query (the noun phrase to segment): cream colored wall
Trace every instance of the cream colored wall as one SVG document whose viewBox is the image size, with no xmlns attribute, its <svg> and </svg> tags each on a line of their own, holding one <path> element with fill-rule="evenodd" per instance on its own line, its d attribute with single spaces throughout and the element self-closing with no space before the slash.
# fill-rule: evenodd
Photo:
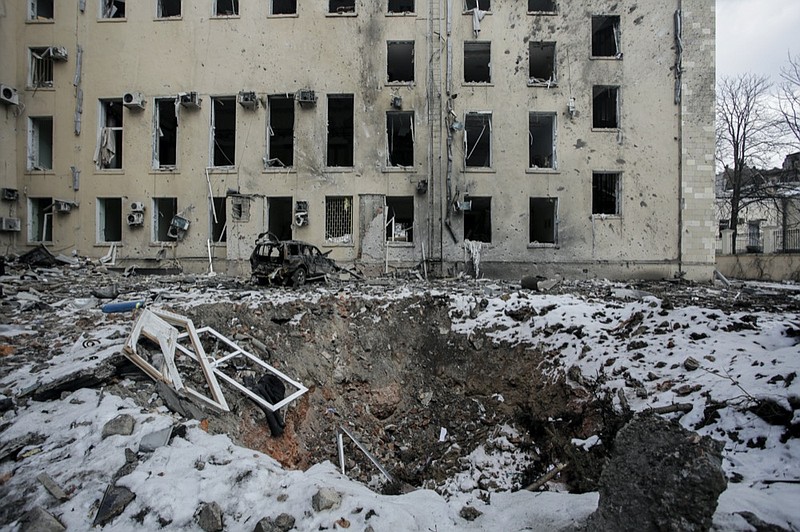
<svg viewBox="0 0 800 532">
<path fill-rule="evenodd" d="M 17 139 L 25 132 L 24 121 L 17 107 L 0 104 L 0 188 L 17 188 Z M 21 13 L 21 7 L 25 4 L 18 2 L 0 2 L 0 46 L 7 51 L 17 49 L 19 20 L 25 16 Z M 18 58 L 16 53 L 0 53 L 0 83 L 21 89 L 17 82 L 16 75 Z M 0 232 L 0 254 L 5 254 L 14 250 L 20 244 L 20 233 L 10 232 Z M 0 200 L 0 217 L 18 218 L 23 215 L 22 201 L 12 202 Z"/>
</svg>

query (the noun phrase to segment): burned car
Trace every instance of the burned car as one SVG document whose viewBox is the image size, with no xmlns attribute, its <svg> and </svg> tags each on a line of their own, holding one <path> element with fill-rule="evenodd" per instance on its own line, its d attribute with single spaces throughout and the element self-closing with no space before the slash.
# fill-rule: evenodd
<svg viewBox="0 0 800 532">
<path fill-rule="evenodd" d="M 340 269 L 333 260 L 327 257 L 330 251 L 323 253 L 314 245 L 299 240 L 278 240 L 267 234 L 261 234 L 258 238 L 250 258 L 251 270 L 253 279 L 260 284 L 286 285 L 300 286 L 306 282 L 324 278 L 326 274 L 332 274 Z"/>
</svg>

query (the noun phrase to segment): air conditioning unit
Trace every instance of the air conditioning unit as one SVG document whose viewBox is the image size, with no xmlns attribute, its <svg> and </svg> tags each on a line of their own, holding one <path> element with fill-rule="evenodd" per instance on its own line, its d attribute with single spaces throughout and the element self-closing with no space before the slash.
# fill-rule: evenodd
<svg viewBox="0 0 800 532">
<path fill-rule="evenodd" d="M 302 227 L 308 224 L 308 201 L 296 201 L 295 206 L 295 226 Z"/>
<path fill-rule="evenodd" d="M 124 106 L 132 110 L 144 110 L 146 105 L 146 100 L 144 96 L 141 92 L 128 92 L 123 95 L 122 102 Z"/>
<path fill-rule="evenodd" d="M 7 231 L 5 232 L 15 231 L 17 232 L 21 230 L 21 226 L 19 218 L 12 218 L 0 217 L 0 231 Z"/>
<path fill-rule="evenodd" d="M 65 213 L 71 212 L 72 208 L 74 204 L 70 202 L 62 200 L 54 200 L 53 204 L 53 208 L 54 212 Z"/>
<path fill-rule="evenodd" d="M 308 89 L 301 89 L 296 93 L 295 98 L 301 106 L 312 106 L 316 104 L 317 98 L 314 90 Z"/>
<path fill-rule="evenodd" d="M 181 231 L 185 231 L 188 230 L 190 224 L 190 220 L 176 214 L 171 221 L 171 227 Z"/>
<path fill-rule="evenodd" d="M 247 109 L 256 109 L 258 106 L 258 99 L 256 93 L 253 91 L 240 91 L 238 95 L 238 103 Z"/>
<path fill-rule="evenodd" d="M 144 213 L 140 212 L 133 212 L 127 215 L 127 222 L 129 226 L 142 226 L 144 223 Z"/>
<path fill-rule="evenodd" d="M 185 93 L 179 93 L 180 104 L 187 108 L 200 109 L 201 107 L 202 100 L 195 91 Z"/>
<path fill-rule="evenodd" d="M 49 49 L 49 54 L 51 58 L 55 61 L 68 61 L 68 53 L 66 48 L 62 46 L 51 46 Z"/>
<path fill-rule="evenodd" d="M 5 201 L 17 201 L 19 197 L 19 193 L 17 189 L 9 188 L 2 188 L 2 190 L 0 193 L 0 197 Z"/>
<path fill-rule="evenodd" d="M 0 103 L 8 105 L 19 105 L 19 97 L 17 89 L 13 87 L 4 84 L 0 84 Z"/>
<path fill-rule="evenodd" d="M 130 210 L 133 212 L 144 212 L 145 210 L 145 206 L 143 202 L 132 202 L 130 206 Z"/>
</svg>

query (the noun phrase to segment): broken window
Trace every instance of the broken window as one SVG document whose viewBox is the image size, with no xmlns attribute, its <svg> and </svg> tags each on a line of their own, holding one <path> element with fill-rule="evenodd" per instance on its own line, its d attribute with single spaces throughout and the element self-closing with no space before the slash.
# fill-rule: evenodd
<svg viewBox="0 0 800 532">
<path fill-rule="evenodd" d="M 250 222 L 250 197 L 246 196 L 231 196 L 232 214 L 232 220 L 235 222 Z"/>
<path fill-rule="evenodd" d="M 39 170 L 52 170 L 53 166 L 53 117 L 30 117 L 29 120 L 27 169 L 30 171 Z"/>
<path fill-rule="evenodd" d="M 297 0 L 272 0 L 271 14 L 276 15 L 280 15 L 297 14 Z"/>
<path fill-rule="evenodd" d="M 620 173 L 603 173 L 593 172 L 592 193 L 592 214 L 611 215 L 618 215 L 620 212 L 619 200 L 620 196 Z"/>
<path fill-rule="evenodd" d="M 54 83 L 53 68 L 54 61 L 51 53 L 51 49 L 46 46 L 41 48 L 30 48 L 30 61 L 29 86 L 33 88 L 52 88 Z"/>
<path fill-rule="evenodd" d="M 173 219 L 177 214 L 177 198 L 173 197 L 159 197 L 153 199 L 153 242 L 173 242 L 177 240 L 177 237 L 170 233 L 171 225 Z"/>
<path fill-rule="evenodd" d="M 401 14 L 402 13 L 413 13 L 415 10 L 414 4 L 414 0 L 388 0 L 388 12 L 391 13 Z"/>
<path fill-rule="evenodd" d="M 619 118 L 618 114 L 619 108 L 619 102 L 618 87 L 598 86 L 593 86 L 593 127 L 600 129 L 613 129 L 619 127 Z"/>
<path fill-rule="evenodd" d="M 29 8 L 28 19 L 33 21 L 54 20 L 54 0 L 29 0 Z"/>
<path fill-rule="evenodd" d="M 212 97 L 211 133 L 212 149 L 212 167 L 219 167 L 234 166 L 236 159 L 235 155 L 236 141 L 236 97 Z"/>
<path fill-rule="evenodd" d="M 557 214 L 557 198 L 530 198 L 530 215 L 529 242 L 533 244 L 555 244 L 557 236 L 556 226 Z"/>
<path fill-rule="evenodd" d="M 387 196 L 385 199 L 386 207 L 386 240 L 392 242 L 413 242 L 414 208 L 414 200 L 413 196 L 392 197 Z"/>
<path fill-rule="evenodd" d="M 126 0 L 100 0 L 101 18 L 108 19 L 116 18 L 117 19 L 125 18 Z"/>
<path fill-rule="evenodd" d="M 178 127 L 179 125 L 177 113 L 177 106 L 174 98 L 161 98 L 155 100 L 155 115 L 154 150 L 153 167 L 156 169 L 170 169 L 177 167 L 177 149 Z"/>
<path fill-rule="evenodd" d="M 268 112 L 269 116 L 268 129 L 268 149 L 266 167 L 293 167 L 293 151 L 295 110 L 294 97 L 285 95 L 268 96 Z"/>
<path fill-rule="evenodd" d="M 414 162 L 414 111 L 391 111 L 387 113 L 387 148 L 388 162 L 389 166 L 413 166 Z"/>
<path fill-rule="evenodd" d="M 227 226 L 226 203 L 226 197 L 213 197 L 210 203 L 211 208 L 209 213 L 210 219 L 210 224 L 211 238 L 213 243 L 221 243 L 227 241 Z"/>
<path fill-rule="evenodd" d="M 528 0 L 528 12 L 556 12 L 556 7 L 555 0 Z"/>
<path fill-rule="evenodd" d="M 592 16 L 592 57 L 612 57 L 621 58 L 620 41 L 620 16 Z"/>
<path fill-rule="evenodd" d="M 238 15 L 239 11 L 239 0 L 215 0 L 214 13 L 217 16 L 234 16 Z"/>
<path fill-rule="evenodd" d="M 353 216 L 352 201 L 352 197 L 330 196 L 325 199 L 326 203 L 325 222 L 325 239 L 328 243 L 349 244 L 353 244 L 352 225 Z"/>
<path fill-rule="evenodd" d="M 180 17 L 182 13 L 182 6 L 181 4 L 182 0 L 157 0 L 158 4 L 158 9 L 157 16 L 161 18 Z"/>
<path fill-rule="evenodd" d="M 464 0 L 464 11 L 470 11 L 476 8 L 482 11 L 490 11 L 490 0 Z"/>
<path fill-rule="evenodd" d="M 96 238 L 98 243 L 118 243 L 122 241 L 122 226 L 123 222 L 122 203 L 122 198 L 97 198 L 97 220 L 96 224 L 97 232 Z"/>
<path fill-rule="evenodd" d="M 94 158 L 97 169 L 121 169 L 123 161 L 123 122 L 122 99 L 105 99 L 100 101 L 100 121 L 97 147 Z"/>
<path fill-rule="evenodd" d="M 465 120 L 464 133 L 465 167 L 491 167 L 492 162 L 491 157 L 491 129 L 492 117 L 491 113 L 485 112 L 472 112 L 466 114 Z"/>
<path fill-rule="evenodd" d="M 543 85 L 550 86 L 556 84 L 556 61 L 555 50 L 556 46 L 554 42 L 529 42 L 529 84 Z"/>
<path fill-rule="evenodd" d="M 292 197 L 270 197 L 268 200 L 268 231 L 274 235 L 280 240 L 292 240 L 293 208 Z"/>
<path fill-rule="evenodd" d="M 355 13 L 355 0 L 329 0 L 329 13 Z"/>
<path fill-rule="evenodd" d="M 556 115 L 552 113 L 541 113 L 531 112 L 529 115 L 529 168 L 541 168 L 556 169 Z"/>
<path fill-rule="evenodd" d="M 464 239 L 474 241 L 487 243 L 491 242 L 491 197 L 472 197 L 468 196 L 464 199 L 469 206 L 464 212 Z"/>
<path fill-rule="evenodd" d="M 42 197 L 38 198 L 28 198 L 28 242 L 51 242 L 53 230 L 53 199 L 49 197 Z"/>
<path fill-rule="evenodd" d="M 387 44 L 387 78 L 388 82 L 414 82 L 414 41 L 389 41 Z"/>
<path fill-rule="evenodd" d="M 328 95 L 327 161 L 326 166 L 331 167 L 352 167 L 354 158 L 354 95 Z"/>
<path fill-rule="evenodd" d="M 491 42 L 464 42 L 464 81 L 467 83 L 491 83 Z"/>
</svg>

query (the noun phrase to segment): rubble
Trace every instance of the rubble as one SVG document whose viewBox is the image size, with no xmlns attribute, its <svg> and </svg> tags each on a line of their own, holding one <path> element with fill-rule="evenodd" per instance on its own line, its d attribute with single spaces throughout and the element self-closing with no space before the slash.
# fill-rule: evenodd
<svg viewBox="0 0 800 532">
<path fill-rule="evenodd" d="M 220 506 L 217 502 L 212 502 L 210 503 L 203 503 L 198 509 L 196 519 L 199 527 L 206 532 L 221 532 L 224 528 L 222 510 Z"/>
<path fill-rule="evenodd" d="M 320 488 L 314 495 L 312 498 L 312 507 L 316 513 L 327 510 L 337 509 L 341 506 L 342 498 L 342 494 L 331 488 Z"/>
</svg>

